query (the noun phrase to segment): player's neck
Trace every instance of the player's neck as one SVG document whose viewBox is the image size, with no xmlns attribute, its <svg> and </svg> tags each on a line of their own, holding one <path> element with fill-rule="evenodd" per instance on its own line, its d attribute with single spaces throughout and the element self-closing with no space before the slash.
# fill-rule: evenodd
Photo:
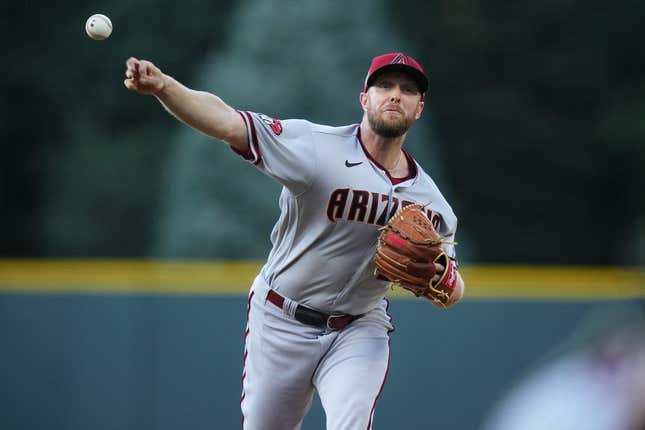
<svg viewBox="0 0 645 430">
<path fill-rule="evenodd" d="M 389 138 L 378 135 L 363 121 L 360 126 L 361 140 L 366 150 L 369 152 L 370 156 L 382 166 L 389 170 L 400 168 L 401 160 L 403 156 L 401 148 L 405 139 L 405 134 L 395 138 Z"/>
</svg>

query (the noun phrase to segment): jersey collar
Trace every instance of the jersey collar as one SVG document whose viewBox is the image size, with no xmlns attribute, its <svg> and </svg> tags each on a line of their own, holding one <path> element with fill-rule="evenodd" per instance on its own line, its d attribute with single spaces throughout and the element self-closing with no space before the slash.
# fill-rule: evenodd
<svg viewBox="0 0 645 430">
<path fill-rule="evenodd" d="M 396 185 L 403 182 L 407 181 L 416 177 L 418 173 L 416 163 L 413 157 L 406 150 L 402 148 L 402 150 L 408 162 L 409 170 L 409 174 L 405 177 L 401 178 L 393 177 L 388 170 L 372 157 L 370 153 L 367 150 L 362 140 L 360 130 L 360 125 L 358 125 L 356 133 L 357 138 L 366 157 L 376 166 L 383 171 L 393 185 Z"/>
</svg>

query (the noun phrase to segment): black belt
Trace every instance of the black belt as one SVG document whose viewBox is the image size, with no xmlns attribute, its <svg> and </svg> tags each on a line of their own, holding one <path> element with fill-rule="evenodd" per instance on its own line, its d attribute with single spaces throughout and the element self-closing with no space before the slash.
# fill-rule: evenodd
<svg viewBox="0 0 645 430">
<path fill-rule="evenodd" d="M 301 305 L 297 305 L 294 316 L 295 319 L 303 324 L 327 328 L 333 330 L 340 330 L 344 328 L 352 322 L 364 316 L 364 314 L 358 315 L 343 314 L 339 315 L 329 315 L 306 307 Z M 267 300 L 282 309 L 284 304 L 285 298 L 280 295 L 273 290 L 269 290 L 267 297 Z"/>
</svg>

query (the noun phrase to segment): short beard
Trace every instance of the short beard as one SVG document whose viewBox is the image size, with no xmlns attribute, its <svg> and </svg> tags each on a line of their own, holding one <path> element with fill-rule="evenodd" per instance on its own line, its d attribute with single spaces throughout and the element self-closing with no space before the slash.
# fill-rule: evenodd
<svg viewBox="0 0 645 430">
<path fill-rule="evenodd" d="M 382 137 L 389 138 L 397 138 L 403 135 L 408 131 L 412 124 L 413 120 L 404 116 L 399 119 L 388 121 L 383 120 L 382 118 L 372 113 L 372 111 L 368 111 L 367 114 L 368 121 L 374 133 Z"/>
</svg>

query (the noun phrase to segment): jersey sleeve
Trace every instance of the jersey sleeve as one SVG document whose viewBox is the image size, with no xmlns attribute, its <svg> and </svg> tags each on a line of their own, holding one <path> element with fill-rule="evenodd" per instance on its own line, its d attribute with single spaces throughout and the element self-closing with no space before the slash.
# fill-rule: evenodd
<svg viewBox="0 0 645 430">
<path fill-rule="evenodd" d="M 443 247 L 444 252 L 452 259 L 455 260 L 457 259 L 455 245 L 453 244 L 455 241 L 455 230 L 451 230 L 453 231 L 445 237 L 445 241 L 449 243 L 447 245 L 446 243 Z"/>
<path fill-rule="evenodd" d="M 310 186 L 314 176 L 316 163 L 316 153 L 312 136 L 312 125 L 309 121 L 292 119 L 282 121 L 271 118 L 263 114 L 244 111 L 238 111 L 246 124 L 250 149 L 245 153 L 236 152 L 248 161 L 252 163 L 261 171 L 274 179 L 286 187 L 295 194 L 303 192 Z"/>
</svg>

